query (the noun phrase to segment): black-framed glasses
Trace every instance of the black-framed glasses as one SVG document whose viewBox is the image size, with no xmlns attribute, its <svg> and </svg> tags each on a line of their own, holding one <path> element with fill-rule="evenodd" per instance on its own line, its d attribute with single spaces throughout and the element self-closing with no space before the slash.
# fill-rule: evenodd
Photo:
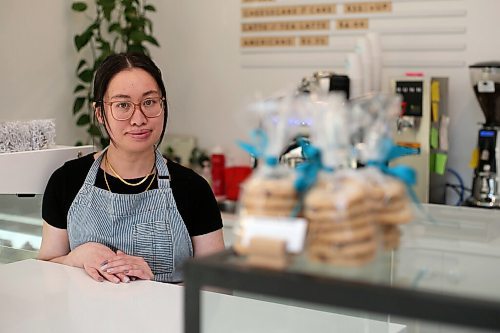
<svg viewBox="0 0 500 333">
<path fill-rule="evenodd" d="M 134 103 L 130 101 L 117 101 L 107 102 L 103 101 L 103 104 L 110 105 L 111 115 L 116 120 L 122 121 L 127 120 L 131 118 L 135 112 L 137 105 L 146 118 L 152 118 L 159 117 L 162 113 L 164 109 L 165 97 L 148 97 L 143 100 L 139 103 Z"/>
</svg>

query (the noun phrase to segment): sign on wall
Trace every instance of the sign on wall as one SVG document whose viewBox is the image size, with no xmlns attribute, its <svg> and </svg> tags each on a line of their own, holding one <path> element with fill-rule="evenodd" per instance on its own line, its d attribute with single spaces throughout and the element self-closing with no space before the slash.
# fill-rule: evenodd
<svg viewBox="0 0 500 333">
<path fill-rule="evenodd" d="M 391 67 L 464 67 L 465 36 L 466 30 L 463 20 L 467 13 L 462 0 L 402 0 L 380 1 L 338 0 L 334 1 L 296 0 L 241 0 L 241 34 L 240 47 L 243 58 L 243 65 L 261 66 L 273 66 L 272 60 L 267 62 L 264 55 L 278 52 L 296 54 L 327 52 L 336 53 L 346 53 L 354 50 L 356 39 L 369 32 L 378 32 L 381 37 L 383 52 L 402 53 L 394 57 L 397 61 L 388 59 L 383 65 Z M 447 62 L 440 54 L 433 58 L 419 57 L 418 52 L 452 53 Z M 273 65 L 282 67 L 293 67 L 300 64 L 299 60 L 289 63 L 285 60 Z M 436 43 L 431 38 L 447 37 L 448 43 Z M 338 66 L 342 65 L 340 60 L 332 60 Z M 308 66 L 305 58 L 303 65 Z M 426 40 L 425 36 L 433 37 Z M 244 57 L 250 54 L 254 57 Z M 263 57 L 256 58 L 256 54 Z"/>
</svg>

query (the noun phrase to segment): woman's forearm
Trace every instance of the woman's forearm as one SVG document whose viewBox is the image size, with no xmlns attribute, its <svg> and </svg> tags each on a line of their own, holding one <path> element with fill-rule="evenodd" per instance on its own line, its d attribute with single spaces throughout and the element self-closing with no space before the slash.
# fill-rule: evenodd
<svg viewBox="0 0 500 333">
<path fill-rule="evenodd" d="M 39 260 L 47 261 L 76 267 L 81 267 L 81 265 L 77 265 L 79 264 L 75 262 L 73 257 L 69 254 L 72 254 L 70 253 L 66 255 L 57 257 L 51 258 L 38 257 Z"/>
</svg>

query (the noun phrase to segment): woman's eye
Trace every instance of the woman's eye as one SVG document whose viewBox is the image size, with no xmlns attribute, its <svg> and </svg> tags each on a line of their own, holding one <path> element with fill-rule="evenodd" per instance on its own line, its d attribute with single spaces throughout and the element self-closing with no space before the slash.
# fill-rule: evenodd
<svg viewBox="0 0 500 333">
<path fill-rule="evenodd" d="M 153 99 L 147 99 L 143 101 L 143 106 L 148 107 L 154 106 L 156 103 L 157 102 Z"/>
<path fill-rule="evenodd" d="M 130 107 L 130 103 L 124 102 L 120 102 L 115 104 L 118 109 L 128 109 Z"/>
</svg>

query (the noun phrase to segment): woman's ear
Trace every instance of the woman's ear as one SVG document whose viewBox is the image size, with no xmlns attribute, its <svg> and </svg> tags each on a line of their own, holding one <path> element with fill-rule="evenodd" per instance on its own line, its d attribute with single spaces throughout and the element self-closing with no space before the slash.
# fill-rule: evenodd
<svg viewBox="0 0 500 333">
<path fill-rule="evenodd" d="M 99 105 L 98 107 L 96 102 L 93 102 L 92 106 L 95 112 L 95 115 L 97 119 L 100 124 L 104 124 L 104 118 L 103 120 L 102 110 L 100 106 Z"/>
</svg>

